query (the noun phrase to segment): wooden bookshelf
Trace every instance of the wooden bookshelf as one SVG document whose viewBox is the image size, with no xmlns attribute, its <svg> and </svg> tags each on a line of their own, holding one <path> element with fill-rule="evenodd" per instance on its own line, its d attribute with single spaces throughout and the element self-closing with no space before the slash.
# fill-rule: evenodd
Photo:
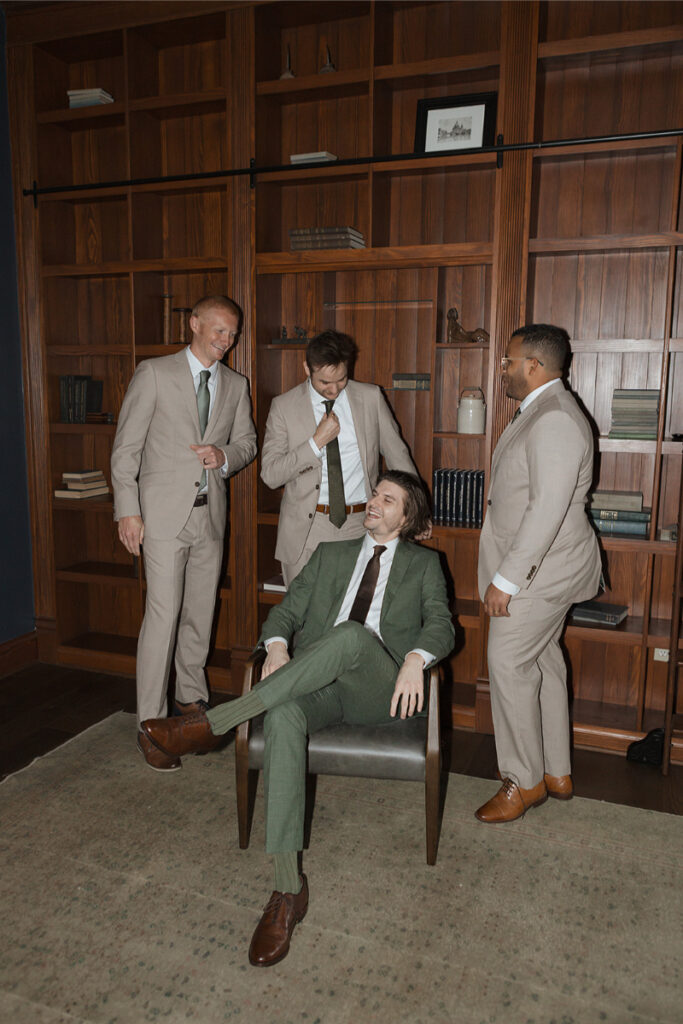
<svg viewBox="0 0 683 1024">
<path fill-rule="evenodd" d="M 242 3 L 180 2 L 169 4 L 57 4 L 7 15 L 8 47 L 36 592 L 41 659 L 132 673 L 146 588 L 116 538 L 109 501 L 69 502 L 52 498 L 63 471 L 93 465 L 107 472 L 115 425 L 59 424 L 58 377 L 82 372 L 104 381 L 104 407 L 115 419 L 137 361 L 180 350 L 177 332 L 164 345 L 161 296 L 184 308 L 206 292 L 229 292 L 244 308 L 244 328 L 231 365 L 249 377 L 260 439 L 271 399 L 302 380 L 302 345 L 274 343 L 282 326 L 347 330 L 360 346 L 356 376 L 383 386 L 422 475 L 430 483 L 435 468 L 485 469 L 513 407 L 500 388 L 499 363 L 511 331 L 527 320 L 564 325 L 574 340 L 570 381 L 592 422 L 596 438 L 596 487 L 642 491 L 653 518 L 648 538 L 602 537 L 611 601 L 628 605 L 629 616 L 617 630 L 568 625 L 564 643 L 571 666 L 575 742 L 617 752 L 663 720 L 666 665 L 653 657 L 667 643 L 676 545 L 660 539 L 661 528 L 677 521 L 683 423 L 683 147 L 680 136 L 610 141 L 608 136 L 683 128 L 683 99 L 673 88 L 683 57 L 683 20 L 675 3 L 477 3 L 422 0 Z M 268 608 L 281 598 L 258 587 L 278 570 L 274 552 L 280 496 L 261 485 L 256 464 L 231 482 L 231 522 L 208 678 L 219 689 L 239 690 L 230 668 L 245 659 Z M 476 591 L 477 529 L 436 527 L 431 543 L 446 559 L 454 595 L 459 644 L 447 667 L 455 725 L 491 729 L 485 649 L 486 625 Z M 479 153 L 411 159 L 418 99 L 497 92 L 499 134 L 530 149 L 503 154 Z M 656 441 L 609 439 L 611 391 L 621 386 L 659 389 L 661 417 Z M 352 224 L 366 236 L 366 249 L 289 252 L 290 228 Z M 457 432 L 457 398 L 464 387 L 481 386 L 487 402 L 486 434 L 477 437 Z M 466 329 L 486 328 L 490 344 L 448 345 L 446 313 L 454 305 Z M 69 111 L 65 90 L 94 84 L 111 92 L 114 104 Z M 291 153 L 328 150 L 351 165 L 289 166 Z M 430 373 L 430 391 L 391 391 L 393 372 Z M 77 187 L 72 191 L 23 196 L 34 180 L 40 188 Z M 264 167 L 252 178 L 221 173 L 250 166 Z M 295 79 L 279 79 L 288 48 Z M 337 71 L 320 75 L 328 45 Z M 545 148 L 538 144 L 572 139 L 586 141 Z"/>
</svg>

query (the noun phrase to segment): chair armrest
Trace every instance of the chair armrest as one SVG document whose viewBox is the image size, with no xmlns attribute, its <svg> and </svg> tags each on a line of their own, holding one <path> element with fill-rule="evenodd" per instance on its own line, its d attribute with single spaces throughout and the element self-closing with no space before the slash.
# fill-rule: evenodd
<svg viewBox="0 0 683 1024">
<path fill-rule="evenodd" d="M 264 647 L 255 650 L 246 662 L 243 681 L 242 696 L 252 691 L 253 685 L 258 681 L 258 671 L 265 660 L 267 652 Z"/>
<path fill-rule="evenodd" d="M 440 676 L 439 669 L 437 665 L 430 667 L 428 681 L 429 688 L 428 699 L 426 754 L 427 762 L 434 760 L 439 764 L 441 755 L 440 744 L 440 709 L 439 694 Z"/>
</svg>

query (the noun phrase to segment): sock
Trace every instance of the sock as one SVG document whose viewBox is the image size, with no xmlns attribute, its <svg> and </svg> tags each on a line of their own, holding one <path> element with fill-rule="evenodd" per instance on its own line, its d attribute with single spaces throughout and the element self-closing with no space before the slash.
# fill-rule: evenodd
<svg viewBox="0 0 683 1024">
<path fill-rule="evenodd" d="M 221 735 L 245 721 L 264 712 L 266 708 L 257 693 L 251 692 L 243 696 L 220 705 L 208 711 L 207 716 L 212 732 L 216 735 Z"/>
<path fill-rule="evenodd" d="M 296 894 L 300 892 L 302 883 L 298 868 L 298 851 L 286 851 L 273 854 L 274 872 L 275 876 L 274 887 L 276 891 Z"/>
</svg>

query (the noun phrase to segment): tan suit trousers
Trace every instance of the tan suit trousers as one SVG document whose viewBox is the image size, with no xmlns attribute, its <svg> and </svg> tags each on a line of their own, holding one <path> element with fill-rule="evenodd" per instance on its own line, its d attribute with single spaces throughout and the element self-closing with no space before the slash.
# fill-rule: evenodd
<svg viewBox="0 0 683 1024">
<path fill-rule="evenodd" d="M 312 525 L 302 552 L 298 560 L 294 563 L 281 563 L 284 583 L 287 587 L 307 563 L 318 546 L 322 542 L 346 540 L 351 540 L 363 536 L 364 532 L 363 524 L 365 516 L 365 511 L 349 514 L 342 527 L 338 528 L 331 524 L 328 515 L 319 512 L 315 512 Z"/>
<path fill-rule="evenodd" d="M 137 649 L 137 702 L 139 721 L 166 716 L 168 676 L 175 642 L 176 699 L 183 703 L 209 699 L 204 667 L 208 652 L 224 541 L 211 537 L 208 505 L 193 509 L 185 526 L 177 537 L 166 540 L 144 537 L 143 550 L 147 586 L 146 607 Z"/>
<path fill-rule="evenodd" d="M 570 731 L 565 662 L 559 641 L 570 605 L 525 595 L 512 598 L 509 605 L 510 617 L 492 617 L 489 628 L 488 657 L 492 710 L 499 770 L 502 778 L 509 778 L 523 789 L 532 788 L 542 780 L 544 773 L 557 776 L 570 774 Z"/>
</svg>

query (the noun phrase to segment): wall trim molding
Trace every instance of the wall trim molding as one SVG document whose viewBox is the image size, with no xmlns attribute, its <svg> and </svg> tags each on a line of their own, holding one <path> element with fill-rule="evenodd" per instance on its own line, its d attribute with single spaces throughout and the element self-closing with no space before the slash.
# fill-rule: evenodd
<svg viewBox="0 0 683 1024">
<path fill-rule="evenodd" d="M 17 671 L 38 660 L 38 650 L 37 631 L 28 633 L 0 644 L 0 678 Z"/>
</svg>

